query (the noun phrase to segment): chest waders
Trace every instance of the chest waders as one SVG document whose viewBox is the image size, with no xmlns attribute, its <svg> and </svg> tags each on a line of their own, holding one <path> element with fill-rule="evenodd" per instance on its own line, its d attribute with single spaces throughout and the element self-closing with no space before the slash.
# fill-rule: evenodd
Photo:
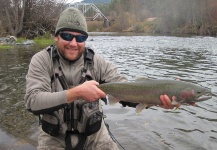
<svg viewBox="0 0 217 150">
<path fill-rule="evenodd" d="M 92 102 L 88 102 L 84 100 L 77 100 L 70 104 L 65 106 L 64 110 L 63 119 L 67 125 L 67 129 L 65 135 L 65 140 L 66 150 L 80 150 L 84 149 L 84 145 L 88 136 L 93 134 L 100 130 L 103 116 L 102 110 L 101 112 L 100 109 L 99 101 Z M 62 88 L 62 90 L 66 90 L 70 88 L 69 87 L 66 81 L 61 68 L 59 60 L 59 56 L 55 47 L 52 46 L 47 50 L 49 54 L 53 61 L 53 66 L 54 74 L 51 78 L 51 83 L 53 91 L 55 92 L 59 91 L 57 90 L 58 85 L 55 85 L 55 81 L 59 80 L 58 81 Z M 80 79 L 79 84 L 81 84 L 86 81 L 94 79 L 92 77 L 91 70 L 93 70 L 93 62 L 94 52 L 91 48 L 86 48 L 84 55 L 84 67 L 82 71 L 82 74 Z M 56 119 L 52 119 L 52 123 L 45 121 L 42 117 L 42 128 L 44 131 L 52 136 L 59 136 L 60 122 L 57 116 Z M 57 113 L 48 114 L 55 118 L 56 114 Z M 46 128 L 50 123 L 55 128 L 50 127 Z M 43 122 L 45 127 L 43 128 Z"/>
</svg>

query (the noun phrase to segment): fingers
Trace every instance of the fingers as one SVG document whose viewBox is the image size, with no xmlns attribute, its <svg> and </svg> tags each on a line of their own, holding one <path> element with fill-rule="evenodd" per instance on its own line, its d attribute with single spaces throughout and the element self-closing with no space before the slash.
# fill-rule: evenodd
<svg viewBox="0 0 217 150">
<path fill-rule="evenodd" d="M 101 98 L 105 98 L 106 96 L 106 94 L 96 86 L 100 85 L 99 84 L 99 83 L 93 80 L 89 81 L 84 82 L 82 85 L 81 84 L 83 92 L 82 97 L 82 98 L 90 102 L 97 100 Z"/>
<path fill-rule="evenodd" d="M 92 81 L 87 81 L 82 84 L 86 85 L 84 84 L 93 85 L 99 86 L 98 85 L 100 84 L 94 80 L 90 80 Z"/>
<path fill-rule="evenodd" d="M 167 104 L 165 100 L 164 95 L 160 95 L 161 103 L 162 101 L 163 106 L 166 106 Z"/>
<path fill-rule="evenodd" d="M 179 104 L 175 106 L 176 105 L 172 105 L 170 98 L 166 95 L 161 95 L 160 97 L 162 104 L 162 106 L 160 107 L 167 109 L 173 109 L 175 107 L 180 107 L 181 106 L 180 102 Z M 172 98 L 172 102 L 174 100 L 176 100 L 176 98 L 174 95 Z"/>
<path fill-rule="evenodd" d="M 161 95 L 160 98 L 163 105 L 162 107 L 166 109 L 171 109 L 175 107 L 171 104 L 171 101 L 167 95 Z"/>
</svg>

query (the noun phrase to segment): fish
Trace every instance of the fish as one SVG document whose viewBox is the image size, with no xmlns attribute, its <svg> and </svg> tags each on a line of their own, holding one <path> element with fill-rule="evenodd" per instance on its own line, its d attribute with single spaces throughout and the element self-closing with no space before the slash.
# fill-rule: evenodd
<svg viewBox="0 0 217 150">
<path fill-rule="evenodd" d="M 171 100 L 174 95 L 177 98 L 171 102 L 173 105 L 195 102 L 199 102 L 207 100 L 211 98 L 212 97 L 212 93 L 210 89 L 201 86 L 190 82 L 182 81 L 178 80 L 160 79 L 138 79 L 138 80 L 130 82 L 117 82 L 101 84 L 97 87 L 107 94 L 108 101 L 110 105 L 113 105 L 121 101 L 135 103 L 137 103 L 136 110 L 137 113 L 141 112 L 142 110 L 148 106 L 153 105 L 162 105 L 162 103 L 160 99 L 160 95 L 164 95 L 166 94 Z"/>
</svg>

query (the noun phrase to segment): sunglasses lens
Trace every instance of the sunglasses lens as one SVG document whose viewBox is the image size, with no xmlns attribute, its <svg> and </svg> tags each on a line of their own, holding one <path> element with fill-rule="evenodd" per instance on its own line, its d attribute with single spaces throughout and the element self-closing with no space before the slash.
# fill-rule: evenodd
<svg viewBox="0 0 217 150">
<path fill-rule="evenodd" d="M 75 37 L 76 38 L 76 42 L 80 43 L 86 41 L 87 37 L 88 36 L 80 35 L 75 35 L 68 33 L 61 32 L 60 35 L 61 38 L 66 41 L 73 41 L 71 40 Z"/>
<path fill-rule="evenodd" d="M 60 36 L 63 40 L 70 41 L 73 39 L 74 35 L 67 33 L 62 33 L 64 32 L 60 33 Z"/>
<path fill-rule="evenodd" d="M 87 37 L 88 36 L 79 35 L 74 37 L 76 38 L 76 42 L 82 42 L 86 41 Z"/>
</svg>

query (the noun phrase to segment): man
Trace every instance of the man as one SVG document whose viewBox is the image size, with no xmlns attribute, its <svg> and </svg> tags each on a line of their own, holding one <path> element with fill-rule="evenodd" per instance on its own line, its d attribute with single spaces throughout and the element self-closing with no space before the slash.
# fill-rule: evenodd
<svg viewBox="0 0 217 150">
<path fill-rule="evenodd" d="M 41 124 L 40 128 L 40 132 L 38 140 L 38 149 L 69 149 L 102 150 L 117 150 L 118 148 L 116 144 L 111 138 L 105 125 L 102 115 L 102 108 L 99 99 L 105 98 L 107 95 L 96 86 L 100 83 L 115 82 L 125 82 L 128 80 L 119 74 L 116 67 L 111 63 L 107 61 L 87 48 L 85 48 L 85 42 L 88 36 L 87 29 L 87 25 L 84 16 L 79 10 L 72 8 L 68 8 L 62 12 L 58 21 L 55 32 L 55 46 L 51 46 L 41 51 L 34 55 L 30 63 L 28 73 L 26 77 L 26 92 L 25 99 L 27 109 L 36 115 L 40 115 L 40 120 Z M 162 107 L 166 109 L 170 109 L 174 108 L 170 100 L 166 95 L 162 95 L 160 98 L 162 102 Z M 130 105 L 130 103 L 121 102 L 125 105 Z"/>
</svg>

